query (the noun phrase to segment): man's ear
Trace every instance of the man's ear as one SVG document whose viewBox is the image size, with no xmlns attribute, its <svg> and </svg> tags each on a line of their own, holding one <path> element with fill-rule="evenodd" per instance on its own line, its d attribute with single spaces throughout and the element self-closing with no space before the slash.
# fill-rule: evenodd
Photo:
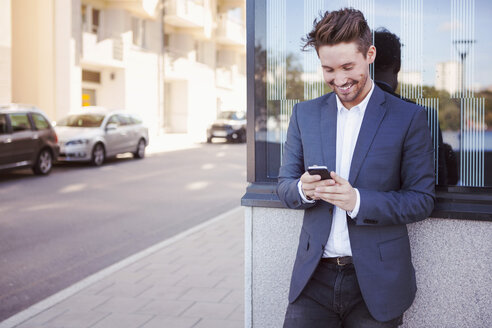
<svg viewBox="0 0 492 328">
<path fill-rule="evenodd" d="M 373 63 L 376 57 L 376 49 L 374 45 L 371 45 L 368 50 L 367 53 L 366 58 L 369 64 Z"/>
</svg>

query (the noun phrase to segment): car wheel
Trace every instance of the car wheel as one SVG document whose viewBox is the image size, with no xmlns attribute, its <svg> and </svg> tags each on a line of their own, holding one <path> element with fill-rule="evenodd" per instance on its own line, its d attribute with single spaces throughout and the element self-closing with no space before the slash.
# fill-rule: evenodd
<svg viewBox="0 0 492 328">
<path fill-rule="evenodd" d="M 101 166 L 103 163 L 105 159 L 105 151 L 104 147 L 101 143 L 97 143 L 94 147 L 92 151 L 92 157 L 91 161 L 92 165 L 97 166 Z"/>
<path fill-rule="evenodd" d="M 138 143 L 136 151 L 133 154 L 135 159 L 136 158 L 140 159 L 144 158 L 145 154 L 145 150 L 146 144 L 144 139 L 140 139 Z"/>
<path fill-rule="evenodd" d="M 51 171 L 53 163 L 53 157 L 51 151 L 48 149 L 43 149 L 39 154 L 36 161 L 35 165 L 33 167 L 33 172 L 38 175 L 46 175 Z"/>
<path fill-rule="evenodd" d="M 212 143 L 212 137 L 207 137 L 207 143 Z"/>
</svg>

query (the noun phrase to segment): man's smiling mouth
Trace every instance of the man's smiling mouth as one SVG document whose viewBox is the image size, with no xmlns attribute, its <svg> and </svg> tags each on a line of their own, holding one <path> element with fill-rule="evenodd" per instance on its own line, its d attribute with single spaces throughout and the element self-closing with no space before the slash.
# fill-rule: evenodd
<svg viewBox="0 0 492 328">
<path fill-rule="evenodd" d="M 352 82 L 343 86 L 337 86 L 338 89 L 343 93 L 344 93 L 344 94 L 349 92 L 352 87 L 353 86 L 357 83 Z"/>
</svg>

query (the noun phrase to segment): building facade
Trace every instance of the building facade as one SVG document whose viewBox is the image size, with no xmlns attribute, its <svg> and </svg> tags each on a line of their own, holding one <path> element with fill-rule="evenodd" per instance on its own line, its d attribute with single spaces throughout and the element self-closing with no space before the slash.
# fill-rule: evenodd
<svg viewBox="0 0 492 328">
<path fill-rule="evenodd" d="M 82 106 L 94 105 L 131 112 L 140 116 L 154 135 L 166 132 L 188 133 L 196 140 L 204 140 L 206 127 L 222 109 L 246 110 L 245 46 L 245 1 L 209 0 L 135 0 L 129 1 L 107 0 L 15 0 L 0 0 L 1 23 L 0 48 L 0 103 L 16 102 L 37 105 L 45 111 L 51 119 L 56 120 Z"/>
</svg>

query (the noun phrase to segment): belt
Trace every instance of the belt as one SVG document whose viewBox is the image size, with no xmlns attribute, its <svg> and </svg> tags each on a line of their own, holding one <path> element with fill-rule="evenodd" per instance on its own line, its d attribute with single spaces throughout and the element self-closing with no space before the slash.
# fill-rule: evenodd
<svg viewBox="0 0 492 328">
<path fill-rule="evenodd" d="M 346 256 L 342 257 L 325 258 L 321 258 L 321 262 L 336 264 L 339 266 L 344 266 L 352 263 L 352 257 L 350 256 Z"/>
</svg>

